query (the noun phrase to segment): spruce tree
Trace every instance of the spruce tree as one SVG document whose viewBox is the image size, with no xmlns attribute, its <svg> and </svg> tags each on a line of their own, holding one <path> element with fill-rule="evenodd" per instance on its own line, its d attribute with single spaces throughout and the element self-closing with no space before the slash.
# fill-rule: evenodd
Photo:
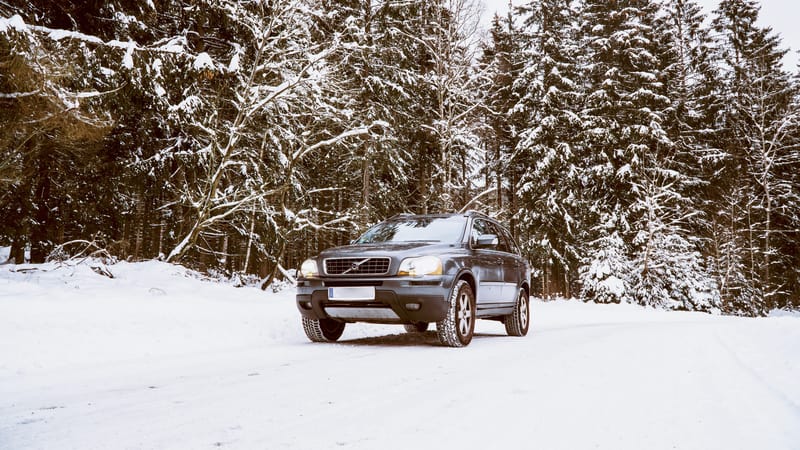
<svg viewBox="0 0 800 450">
<path fill-rule="evenodd" d="M 2 173 L 3 193 L 0 197 L 0 213 L 4 218 L 0 233 L 11 246 L 11 256 L 18 264 L 23 262 L 24 248 L 29 245 L 31 262 L 42 263 L 58 243 L 80 236 L 92 235 L 110 224 L 108 203 L 96 201 L 104 195 L 91 182 L 103 180 L 95 175 L 106 165 L 105 155 L 101 152 L 103 140 L 111 127 L 111 120 L 103 109 L 101 91 L 108 89 L 107 78 L 99 70 L 97 55 L 86 42 L 80 39 L 62 40 L 40 33 L 19 15 L 14 15 L 0 25 L 0 101 L 2 133 L 0 137 L 0 159 L 8 163 Z"/>
<path fill-rule="evenodd" d="M 525 118 L 517 107 L 524 88 L 519 80 L 524 59 L 523 50 L 525 39 L 523 32 L 516 25 L 510 10 L 505 17 L 494 15 L 490 32 L 491 40 L 483 45 L 479 68 L 483 85 L 479 98 L 483 102 L 480 130 L 483 143 L 481 171 L 484 177 L 484 187 L 483 196 L 476 200 L 474 207 L 480 205 L 500 217 L 507 217 L 512 235 L 518 236 L 519 211 L 517 189 L 517 182 L 526 168 L 523 161 L 515 157 L 516 145 L 519 139 L 519 134 L 525 125 Z"/>
<path fill-rule="evenodd" d="M 528 169 L 519 181 L 520 203 L 520 223 L 526 237 L 524 245 L 541 265 L 542 275 L 541 283 L 543 296 L 558 293 L 570 297 L 572 284 L 576 278 L 580 260 L 578 244 L 584 234 L 581 226 L 579 186 L 581 171 L 578 156 L 581 152 L 579 136 L 582 129 L 581 106 L 583 99 L 581 52 L 578 44 L 577 13 L 575 2 L 564 0 L 545 0 L 533 2 L 521 9 L 530 38 L 529 53 L 518 84 L 524 87 L 525 93 L 516 106 L 517 110 L 527 113 L 526 126 L 519 131 L 519 141 L 516 146 L 517 160 L 523 162 Z"/>
<path fill-rule="evenodd" d="M 582 32 L 588 67 L 585 109 L 583 113 L 585 122 L 581 159 L 584 165 L 581 183 L 587 197 L 588 214 L 585 225 L 592 230 L 590 244 L 584 251 L 586 267 L 608 267 L 617 271 L 629 266 L 641 271 L 647 267 L 648 245 L 639 238 L 641 232 L 649 228 L 649 219 L 642 206 L 647 200 L 647 192 L 642 189 L 654 179 L 652 172 L 658 170 L 662 155 L 673 145 L 663 128 L 663 111 L 669 103 L 660 78 L 656 24 L 657 4 L 648 0 L 631 0 L 617 2 L 587 1 L 584 7 Z M 601 272 L 583 269 L 581 280 L 588 300 L 609 300 L 592 295 L 594 285 L 604 280 L 590 276 Z M 630 281 L 630 271 L 603 272 L 606 277 Z M 612 254 L 622 262 L 608 265 L 601 260 Z M 631 292 L 622 292 L 611 300 L 618 301 L 631 297 Z M 603 247 L 613 243 L 613 248 Z"/>
<path fill-rule="evenodd" d="M 631 275 L 631 284 L 636 302 L 648 305 L 691 310 L 710 310 L 719 307 L 719 297 L 715 282 L 705 264 L 705 260 L 701 252 L 704 242 L 698 234 L 704 224 L 702 211 L 703 175 L 703 160 L 707 153 L 703 145 L 704 137 L 699 131 L 706 126 L 704 122 L 708 114 L 704 107 L 708 97 L 706 83 L 710 76 L 708 31 L 703 28 L 703 18 L 697 5 L 690 1 L 676 0 L 665 3 L 656 23 L 658 44 L 655 48 L 664 95 L 669 100 L 659 112 L 663 118 L 662 125 L 669 143 L 660 143 L 651 149 L 651 157 L 643 161 L 640 179 L 633 183 L 639 197 L 631 209 L 639 215 L 636 224 L 636 235 L 633 240 L 634 270 Z"/>
</svg>

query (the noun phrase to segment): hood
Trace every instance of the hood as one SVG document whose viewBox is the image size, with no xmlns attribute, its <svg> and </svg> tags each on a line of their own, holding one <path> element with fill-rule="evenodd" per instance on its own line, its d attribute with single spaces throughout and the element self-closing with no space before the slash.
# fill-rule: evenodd
<svg viewBox="0 0 800 450">
<path fill-rule="evenodd" d="M 320 253 L 319 259 L 340 257 L 373 256 L 385 256 L 401 258 L 434 254 L 440 254 L 449 251 L 458 246 L 455 244 L 445 244 L 438 242 L 433 242 L 412 241 L 408 242 L 393 242 L 366 244 L 360 244 L 337 247 L 328 249 Z"/>
</svg>

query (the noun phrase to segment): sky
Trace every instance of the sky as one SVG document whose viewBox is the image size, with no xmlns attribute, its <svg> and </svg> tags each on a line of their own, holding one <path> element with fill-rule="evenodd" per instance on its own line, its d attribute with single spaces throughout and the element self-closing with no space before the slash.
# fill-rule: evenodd
<svg viewBox="0 0 800 450">
<path fill-rule="evenodd" d="M 800 15 L 800 0 L 765 0 L 760 2 L 761 6 L 760 23 L 773 28 L 782 38 L 783 46 L 792 49 L 784 60 L 785 69 L 795 72 L 800 58 L 797 52 L 800 48 L 800 28 L 797 24 L 797 19 Z M 509 0 L 483 0 L 485 7 L 483 23 L 488 24 L 496 11 L 502 14 L 507 11 Z M 720 0 L 697 0 L 700 5 L 704 7 L 708 15 L 715 9 Z M 514 5 L 522 4 L 529 0 L 513 0 Z"/>
</svg>

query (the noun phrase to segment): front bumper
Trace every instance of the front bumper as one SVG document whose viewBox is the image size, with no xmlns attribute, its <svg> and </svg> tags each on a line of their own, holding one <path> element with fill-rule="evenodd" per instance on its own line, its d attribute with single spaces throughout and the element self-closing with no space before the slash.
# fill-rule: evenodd
<svg viewBox="0 0 800 450">
<path fill-rule="evenodd" d="M 331 318 L 348 322 L 395 323 L 437 322 L 443 320 L 447 313 L 449 293 L 452 287 L 452 277 L 442 276 L 430 276 L 426 277 L 395 277 L 346 279 L 342 278 L 319 278 L 298 280 L 296 303 L 302 316 L 312 319 L 322 319 Z M 328 298 L 328 287 L 341 286 L 375 286 L 375 299 L 368 301 L 333 301 Z"/>
</svg>

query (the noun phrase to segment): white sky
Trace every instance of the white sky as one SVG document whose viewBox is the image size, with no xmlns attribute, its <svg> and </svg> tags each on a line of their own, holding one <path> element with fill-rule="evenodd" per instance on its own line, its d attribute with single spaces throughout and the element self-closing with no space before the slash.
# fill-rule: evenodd
<svg viewBox="0 0 800 450">
<path fill-rule="evenodd" d="M 792 49 L 785 59 L 785 69 L 796 72 L 799 59 L 797 52 L 800 48 L 800 27 L 797 20 L 800 16 L 800 0 L 761 0 L 760 24 L 772 27 L 782 38 L 783 46 Z M 488 24 L 495 11 L 503 14 L 507 11 L 509 0 L 482 0 L 485 5 L 484 18 L 483 23 Z M 696 0 L 705 9 L 708 16 L 718 6 L 719 0 Z M 513 0 L 514 5 L 524 4 L 527 0 Z"/>
</svg>

